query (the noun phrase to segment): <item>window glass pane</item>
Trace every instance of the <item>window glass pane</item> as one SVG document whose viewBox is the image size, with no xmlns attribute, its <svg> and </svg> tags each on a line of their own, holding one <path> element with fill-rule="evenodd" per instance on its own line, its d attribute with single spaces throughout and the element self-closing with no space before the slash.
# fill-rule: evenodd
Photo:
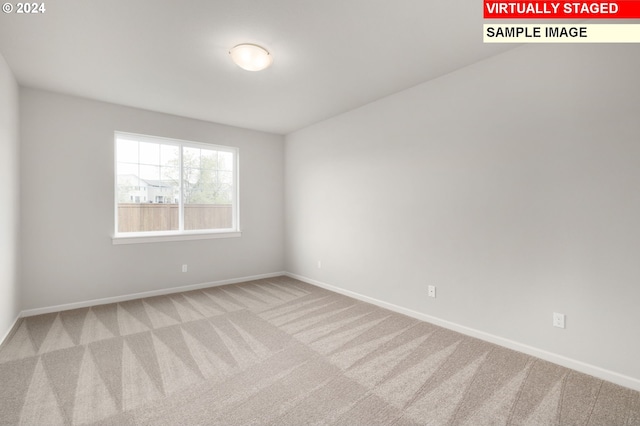
<svg viewBox="0 0 640 426">
<path fill-rule="evenodd" d="M 183 168 L 183 188 L 185 200 L 189 200 L 189 194 L 196 189 L 200 176 L 200 169 L 190 168 Z"/>
<path fill-rule="evenodd" d="M 211 193 L 212 182 L 211 175 L 215 173 L 209 170 L 191 169 L 185 169 L 186 174 L 184 183 L 185 203 L 208 203 L 212 202 Z"/>
<path fill-rule="evenodd" d="M 122 162 L 138 163 L 138 142 L 119 138 L 117 140 L 117 161 Z"/>
<path fill-rule="evenodd" d="M 199 164 L 194 161 L 188 163 L 194 167 L 185 173 L 185 183 L 189 183 L 188 196 L 185 197 L 184 214 L 184 225 L 186 230 L 207 229 L 227 229 L 232 227 L 232 210 L 228 195 L 221 190 L 221 184 L 219 168 L 219 152 L 215 150 L 203 149 L 192 150 L 187 154 L 194 158 L 199 157 Z M 233 176 L 229 174 L 222 177 L 232 182 Z M 195 168 L 197 163 L 200 168 Z"/>
<path fill-rule="evenodd" d="M 161 145 L 160 152 L 160 164 L 164 166 L 168 166 L 179 167 L 179 147 L 171 145 Z"/>
<path fill-rule="evenodd" d="M 179 167 L 161 167 L 161 177 L 164 182 L 170 185 L 175 188 L 179 188 L 180 182 L 180 175 Z"/>
<path fill-rule="evenodd" d="M 233 154 L 229 152 L 221 151 L 218 154 L 218 162 L 219 170 L 232 171 L 233 167 Z"/>
<path fill-rule="evenodd" d="M 124 163 L 118 163 L 118 176 L 125 175 L 135 175 L 137 178 L 138 172 L 138 164 Z"/>
<path fill-rule="evenodd" d="M 179 179 L 175 171 L 177 163 L 177 147 L 145 142 L 140 143 L 122 138 L 118 138 L 118 159 L 129 163 L 119 162 L 117 166 L 118 180 L 117 196 L 118 204 L 118 232 L 145 232 L 179 230 L 178 216 L 178 206 L 175 202 L 179 193 Z M 174 167 L 169 168 L 174 175 L 174 180 L 168 183 L 162 178 L 161 153 L 168 157 L 172 155 L 174 159 Z"/>
<path fill-rule="evenodd" d="M 145 164 L 160 165 L 160 145 L 158 144 L 143 142 L 139 144 L 140 149 L 139 150 L 139 161 L 141 164 Z"/>
<path fill-rule="evenodd" d="M 217 169 L 217 152 L 212 150 L 204 149 L 200 150 L 201 154 L 201 163 L 200 167 L 204 169 Z"/>
<path fill-rule="evenodd" d="M 195 168 L 200 168 L 200 149 L 196 148 L 188 147 L 183 147 L 183 163 L 184 167 Z"/>
<path fill-rule="evenodd" d="M 118 202 L 122 203 L 137 202 L 134 200 L 139 199 L 141 194 L 140 189 L 140 181 L 135 175 L 131 174 L 126 174 L 122 175 L 118 175 L 117 184 L 117 194 Z"/>
<path fill-rule="evenodd" d="M 139 167 L 139 178 L 146 180 L 160 180 L 160 167 L 155 165 L 147 165 L 141 164 Z"/>
<path fill-rule="evenodd" d="M 232 172 L 231 172 L 222 171 L 218 173 L 220 183 L 222 184 L 226 184 L 231 185 L 233 181 L 233 176 Z"/>
<path fill-rule="evenodd" d="M 124 233 L 129 232 L 177 231 L 179 229 L 178 214 L 178 204 L 155 203 L 143 202 L 138 203 L 132 202 L 118 204 L 118 232 Z M 137 197 L 132 194 L 131 197 Z"/>
<path fill-rule="evenodd" d="M 226 204 L 231 205 L 232 201 L 232 191 L 223 189 L 219 191 L 219 204 Z"/>
</svg>

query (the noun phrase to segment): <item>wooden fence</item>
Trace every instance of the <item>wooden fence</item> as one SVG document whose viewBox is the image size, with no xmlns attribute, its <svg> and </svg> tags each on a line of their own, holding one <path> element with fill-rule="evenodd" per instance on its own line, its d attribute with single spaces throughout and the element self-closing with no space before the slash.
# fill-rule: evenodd
<svg viewBox="0 0 640 426">
<path fill-rule="evenodd" d="M 158 231 L 178 230 L 178 204 L 158 204 L 118 203 L 118 232 L 135 232 Z M 189 204 L 184 207 L 184 230 L 209 229 L 224 229 L 232 227 L 232 205 Z"/>
</svg>

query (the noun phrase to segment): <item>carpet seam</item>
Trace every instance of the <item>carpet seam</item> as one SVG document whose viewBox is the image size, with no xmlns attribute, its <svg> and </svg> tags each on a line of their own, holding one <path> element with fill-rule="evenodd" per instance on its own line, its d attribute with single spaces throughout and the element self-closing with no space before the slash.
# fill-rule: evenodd
<svg viewBox="0 0 640 426">
<path fill-rule="evenodd" d="M 424 383 L 419 388 L 414 395 L 403 407 L 403 411 L 408 408 L 416 402 L 419 396 L 422 396 L 423 391 L 431 379 L 431 375 L 428 380 Z M 446 364 L 450 361 L 451 357 L 459 351 L 461 345 L 458 345 L 454 351 L 450 354 L 447 357 L 439 366 L 438 369 L 442 368 Z M 465 339 L 460 340 L 464 341 Z"/>
<path fill-rule="evenodd" d="M 524 387 L 528 380 L 535 365 L 539 361 L 535 358 L 531 358 L 530 366 L 528 371 L 522 383 L 519 388 L 514 402 L 512 405 L 506 424 L 508 425 L 513 424 L 512 422 L 513 416 L 515 412 L 515 409 L 520 400 L 522 393 Z"/>
<path fill-rule="evenodd" d="M 557 419 L 556 423 L 561 426 L 562 419 L 561 414 L 562 416 L 562 407 L 564 406 L 564 402 L 566 391 L 567 382 L 568 382 L 570 375 L 571 377 L 572 372 L 570 371 L 564 376 L 561 391 L 561 396 L 559 400 L 559 403 L 557 413 Z"/>
<path fill-rule="evenodd" d="M 588 417 L 587 418 L 586 425 L 589 425 L 591 422 L 592 416 L 599 399 L 602 388 L 605 382 L 601 381 L 599 387 L 598 386 L 598 391 L 595 398 Z"/>
<path fill-rule="evenodd" d="M 485 360 L 479 365 L 474 374 L 471 380 L 465 390 L 450 420 L 449 425 L 453 425 L 457 416 L 463 401 L 465 400 L 466 395 L 468 395 L 470 389 L 476 381 L 478 374 L 483 365 L 487 362 L 490 355 L 494 352 L 496 348 L 494 346 L 490 351 L 485 354 Z"/>
</svg>

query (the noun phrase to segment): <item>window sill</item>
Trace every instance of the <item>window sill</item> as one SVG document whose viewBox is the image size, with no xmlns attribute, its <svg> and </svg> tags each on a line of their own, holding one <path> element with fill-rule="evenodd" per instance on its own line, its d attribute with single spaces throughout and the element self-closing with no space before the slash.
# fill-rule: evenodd
<svg viewBox="0 0 640 426">
<path fill-rule="evenodd" d="M 229 238 L 237 238 L 242 236 L 241 231 L 227 231 L 223 232 L 205 232 L 183 233 L 179 233 L 153 234 L 153 235 L 137 233 L 118 235 L 112 237 L 112 245 L 129 244 L 154 243 L 159 242 L 169 242 L 195 240 Z"/>
</svg>

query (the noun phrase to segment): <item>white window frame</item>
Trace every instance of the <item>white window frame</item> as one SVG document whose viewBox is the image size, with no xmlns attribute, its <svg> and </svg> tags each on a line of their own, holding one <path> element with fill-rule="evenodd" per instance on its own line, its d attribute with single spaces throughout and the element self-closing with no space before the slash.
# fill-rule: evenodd
<svg viewBox="0 0 640 426">
<path fill-rule="evenodd" d="M 112 244 L 125 244 L 148 243 L 170 241 L 193 240 L 224 238 L 235 238 L 241 236 L 240 226 L 239 203 L 239 149 L 234 147 L 155 136 L 144 135 L 126 132 L 116 131 L 114 135 L 114 233 L 112 237 Z M 179 221 L 179 230 L 173 231 L 118 232 L 118 210 L 117 143 L 118 137 L 126 137 L 142 142 L 158 143 L 169 145 L 179 146 L 180 172 Z M 182 194 L 183 165 L 182 158 L 182 147 L 188 147 L 206 149 L 229 152 L 233 153 L 233 180 L 232 203 L 232 228 L 204 230 L 184 230 L 184 200 Z"/>
</svg>

